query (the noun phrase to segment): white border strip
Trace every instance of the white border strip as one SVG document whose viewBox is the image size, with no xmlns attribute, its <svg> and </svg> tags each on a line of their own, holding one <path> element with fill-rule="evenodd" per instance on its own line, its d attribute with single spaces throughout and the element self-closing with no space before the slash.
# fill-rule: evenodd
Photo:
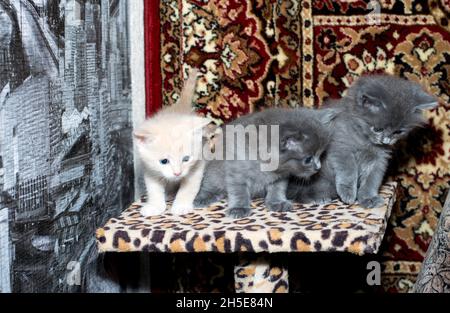
<svg viewBox="0 0 450 313">
<path fill-rule="evenodd" d="M 145 85 L 145 54 L 144 25 L 144 0 L 135 0 L 131 1 L 128 1 L 128 14 L 130 49 L 130 56 L 132 99 L 132 110 L 133 128 L 139 126 L 145 119 L 145 108 L 146 104 Z M 134 146 L 133 150 L 135 181 L 135 198 L 139 197 L 142 193 L 140 181 L 141 166 Z"/>
</svg>

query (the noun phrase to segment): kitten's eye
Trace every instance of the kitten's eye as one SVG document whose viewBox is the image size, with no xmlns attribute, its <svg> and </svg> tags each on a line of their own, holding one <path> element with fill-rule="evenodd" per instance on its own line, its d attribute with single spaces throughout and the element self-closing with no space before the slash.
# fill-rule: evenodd
<svg viewBox="0 0 450 313">
<path fill-rule="evenodd" d="M 190 157 L 188 156 L 184 156 L 182 160 L 184 162 L 188 162 L 190 159 Z"/>
<path fill-rule="evenodd" d="M 392 133 L 395 135 L 399 135 L 403 133 L 403 130 L 397 130 Z"/>
<path fill-rule="evenodd" d="M 384 129 L 382 128 L 376 127 L 372 127 L 372 130 L 377 133 L 381 133 Z"/>
<path fill-rule="evenodd" d="M 160 159 L 160 164 L 165 165 L 169 163 L 169 160 L 167 159 L 162 159 L 161 161 Z"/>
<path fill-rule="evenodd" d="M 313 157 L 308 157 L 304 159 L 304 164 L 306 165 L 310 165 L 312 163 L 313 159 Z"/>
</svg>

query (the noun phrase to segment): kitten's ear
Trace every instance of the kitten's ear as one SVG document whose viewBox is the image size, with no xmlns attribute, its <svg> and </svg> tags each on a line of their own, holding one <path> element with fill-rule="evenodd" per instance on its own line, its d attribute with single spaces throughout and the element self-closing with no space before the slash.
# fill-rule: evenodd
<svg viewBox="0 0 450 313">
<path fill-rule="evenodd" d="M 203 127 L 203 137 L 210 139 L 211 138 L 220 133 L 220 129 L 219 126 L 212 121 L 209 121 L 209 123 Z"/>
<path fill-rule="evenodd" d="M 211 119 L 207 118 L 202 118 L 196 123 L 198 124 L 194 127 L 194 131 L 197 135 L 201 133 L 202 137 L 207 138 L 212 138 L 216 134 L 218 130 L 218 126 Z"/>
<path fill-rule="evenodd" d="M 433 96 L 427 93 L 423 90 L 421 89 L 417 95 L 416 96 L 418 100 L 417 101 L 419 104 L 414 107 L 415 113 L 419 113 L 423 110 L 434 109 L 438 104 L 438 100 Z"/>
<path fill-rule="evenodd" d="M 300 134 L 301 135 L 296 134 L 298 135 L 288 135 L 283 138 L 281 142 L 281 146 L 283 150 L 296 151 L 301 151 L 302 149 L 302 143 L 304 139 L 304 136 Z"/>
<path fill-rule="evenodd" d="M 415 84 L 414 97 L 414 101 L 416 104 L 414 107 L 414 113 L 420 113 L 425 110 L 431 110 L 438 106 L 439 102 L 437 98 L 431 95 L 423 89 L 421 85 L 417 84 Z"/>
<path fill-rule="evenodd" d="M 150 136 L 150 134 L 145 132 L 141 130 L 135 130 L 133 133 L 133 137 L 135 138 L 137 143 L 143 144 L 143 143 L 147 142 Z"/>
<path fill-rule="evenodd" d="M 362 92 L 358 92 L 356 99 L 357 105 L 362 107 L 368 109 L 373 112 L 378 112 L 383 106 L 383 105 L 382 101 L 375 96 L 373 96 L 364 91 L 360 91 Z"/>
<path fill-rule="evenodd" d="M 416 106 L 415 109 L 415 111 L 416 113 L 421 111 L 424 110 L 430 110 L 436 108 L 438 105 L 438 101 L 433 102 L 425 103 Z"/>
</svg>

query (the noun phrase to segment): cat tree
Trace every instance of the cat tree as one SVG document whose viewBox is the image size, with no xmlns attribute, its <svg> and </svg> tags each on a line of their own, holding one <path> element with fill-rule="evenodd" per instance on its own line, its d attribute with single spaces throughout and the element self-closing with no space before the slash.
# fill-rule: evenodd
<svg viewBox="0 0 450 313">
<path fill-rule="evenodd" d="M 207 208 L 197 209 L 192 213 L 181 216 L 175 216 L 169 213 L 163 215 L 145 218 L 139 212 L 142 202 L 134 203 L 118 217 L 110 219 L 105 226 L 97 230 L 96 235 L 99 252 L 122 252 L 197 253 L 207 252 L 226 253 L 237 253 L 241 256 L 234 270 L 235 292 L 289 292 L 287 265 L 271 256 L 281 252 L 348 252 L 359 255 L 375 254 L 379 249 L 395 199 L 397 183 L 391 182 L 384 185 L 380 192 L 385 200 L 384 206 L 378 208 L 368 209 L 353 205 L 346 205 L 338 201 L 322 205 L 304 204 L 296 204 L 294 211 L 281 213 L 268 211 L 261 200 L 254 201 L 252 213 L 249 217 L 235 220 L 226 216 L 226 201 L 221 201 Z"/>
</svg>

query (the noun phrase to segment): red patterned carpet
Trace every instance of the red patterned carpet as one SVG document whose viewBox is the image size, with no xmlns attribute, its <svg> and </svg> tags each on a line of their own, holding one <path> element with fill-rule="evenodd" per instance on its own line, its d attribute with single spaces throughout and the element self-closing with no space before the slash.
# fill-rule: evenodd
<svg viewBox="0 0 450 313">
<path fill-rule="evenodd" d="M 273 106 L 320 106 L 325 99 L 340 97 L 343 91 L 361 74 L 371 72 L 385 72 L 402 76 L 420 83 L 440 100 L 440 106 L 428 115 L 429 123 L 426 128 L 416 132 L 397 155 L 390 172 L 400 184 L 400 199 L 392 216 L 384 245 L 384 288 L 391 292 L 405 292 L 411 289 L 436 226 L 449 185 L 450 173 L 450 117 L 449 110 L 450 82 L 450 0 L 382 0 L 372 9 L 368 7 L 368 0 L 315 0 L 293 1 L 258 0 L 160 0 L 160 64 L 162 79 L 162 103 L 170 106 L 177 98 L 182 83 L 181 71 L 182 63 L 202 68 L 204 74 L 198 88 L 198 111 L 224 121 L 249 112 Z M 381 13 L 375 15 L 371 11 Z"/>
</svg>

